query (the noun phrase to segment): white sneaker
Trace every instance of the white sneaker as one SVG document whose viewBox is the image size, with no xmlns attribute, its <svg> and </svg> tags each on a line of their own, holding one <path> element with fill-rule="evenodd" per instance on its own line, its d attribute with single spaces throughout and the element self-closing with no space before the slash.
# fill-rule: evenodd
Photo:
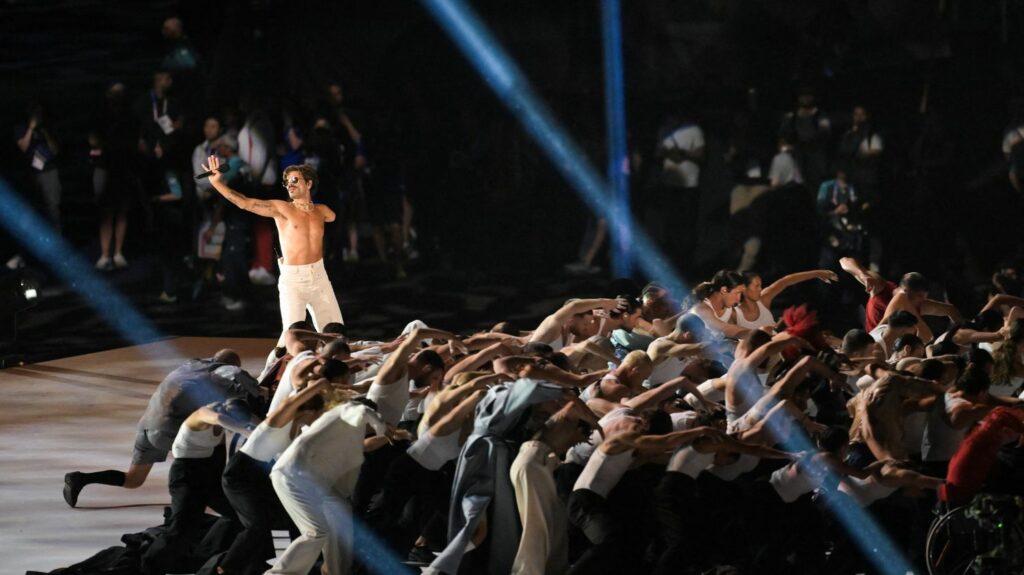
<svg viewBox="0 0 1024 575">
<path fill-rule="evenodd" d="M 123 269 L 128 267 L 128 263 L 122 254 L 118 253 L 113 258 L 113 264 L 115 268 L 119 269 Z"/>
<path fill-rule="evenodd" d="M 249 275 L 251 282 L 257 285 L 272 285 L 276 283 L 276 278 L 264 268 L 261 267 L 250 270 Z"/>
<path fill-rule="evenodd" d="M 244 301 L 240 299 L 234 299 L 224 296 L 226 297 L 222 297 L 221 302 L 224 308 L 229 311 L 240 311 L 245 310 L 246 306 Z"/>
<path fill-rule="evenodd" d="M 95 269 L 102 271 L 108 271 L 113 269 L 114 265 L 110 257 L 105 256 L 101 256 L 97 261 L 95 265 Z"/>
</svg>

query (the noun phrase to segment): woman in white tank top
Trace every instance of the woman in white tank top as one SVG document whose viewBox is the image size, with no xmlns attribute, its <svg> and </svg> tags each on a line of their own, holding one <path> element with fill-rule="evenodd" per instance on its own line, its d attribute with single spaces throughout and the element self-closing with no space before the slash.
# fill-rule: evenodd
<svg viewBox="0 0 1024 575">
<path fill-rule="evenodd" d="M 741 303 L 736 309 L 736 315 L 735 322 L 738 326 L 749 329 L 773 328 L 777 321 L 770 310 L 773 299 L 787 288 L 802 282 L 818 279 L 828 284 L 839 280 L 835 272 L 827 270 L 815 270 L 787 275 L 766 287 L 762 287 L 762 279 L 760 275 L 752 272 L 745 272 L 746 286 Z"/>
<path fill-rule="evenodd" d="M 709 330 L 724 337 L 739 338 L 749 330 L 735 324 L 734 309 L 739 303 L 745 288 L 743 276 L 735 271 L 723 270 L 716 273 L 710 281 L 699 284 L 693 291 L 693 295 L 700 300 L 688 310 L 702 319 Z"/>
</svg>

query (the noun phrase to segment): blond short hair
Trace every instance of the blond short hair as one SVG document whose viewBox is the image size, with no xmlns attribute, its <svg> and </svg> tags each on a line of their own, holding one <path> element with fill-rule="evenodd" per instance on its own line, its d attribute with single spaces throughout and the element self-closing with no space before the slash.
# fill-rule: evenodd
<svg viewBox="0 0 1024 575">
<path fill-rule="evenodd" d="M 635 350 L 627 354 L 621 363 L 621 367 L 628 369 L 633 368 L 640 368 L 652 365 L 652 361 L 649 355 L 644 350 Z"/>
</svg>

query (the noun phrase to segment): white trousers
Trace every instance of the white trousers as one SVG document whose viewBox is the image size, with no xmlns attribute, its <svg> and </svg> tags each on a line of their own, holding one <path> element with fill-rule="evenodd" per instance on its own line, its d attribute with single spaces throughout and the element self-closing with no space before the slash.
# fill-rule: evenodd
<svg viewBox="0 0 1024 575">
<path fill-rule="evenodd" d="M 522 535 L 511 573 L 515 575 L 543 575 L 547 573 L 564 573 L 568 571 L 568 525 L 566 508 L 559 498 L 554 478 L 554 470 L 558 461 L 547 444 L 539 441 L 526 441 L 521 447 L 510 472 L 522 525 Z"/>
<path fill-rule="evenodd" d="M 278 260 L 280 272 L 278 283 L 280 305 L 282 320 L 282 333 L 292 324 L 306 319 L 306 312 L 309 311 L 314 325 L 318 332 L 326 325 L 333 322 L 343 322 L 343 317 L 334 291 L 326 272 L 322 260 L 306 265 L 287 265 Z"/>
<path fill-rule="evenodd" d="M 346 575 L 351 572 L 353 529 L 350 504 L 346 498 L 329 486 L 323 486 L 317 478 L 300 472 L 296 473 L 274 470 L 271 474 L 272 484 L 283 506 L 300 531 L 300 536 L 293 541 L 266 575 L 307 575 L 322 551 L 328 575 Z"/>
</svg>

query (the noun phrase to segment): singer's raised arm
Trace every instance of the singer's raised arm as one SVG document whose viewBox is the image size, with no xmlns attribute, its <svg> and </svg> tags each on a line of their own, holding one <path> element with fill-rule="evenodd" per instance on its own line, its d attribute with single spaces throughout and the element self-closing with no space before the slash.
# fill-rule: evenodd
<svg viewBox="0 0 1024 575">
<path fill-rule="evenodd" d="M 201 166 L 203 170 L 210 172 L 209 180 L 214 189 L 230 202 L 242 209 L 261 216 L 275 218 L 284 216 L 280 209 L 280 204 L 287 204 L 279 200 L 259 200 L 248 197 L 232 189 L 224 183 L 222 174 L 219 170 L 220 162 L 216 156 L 212 155 L 208 157 L 208 164 Z"/>
</svg>

